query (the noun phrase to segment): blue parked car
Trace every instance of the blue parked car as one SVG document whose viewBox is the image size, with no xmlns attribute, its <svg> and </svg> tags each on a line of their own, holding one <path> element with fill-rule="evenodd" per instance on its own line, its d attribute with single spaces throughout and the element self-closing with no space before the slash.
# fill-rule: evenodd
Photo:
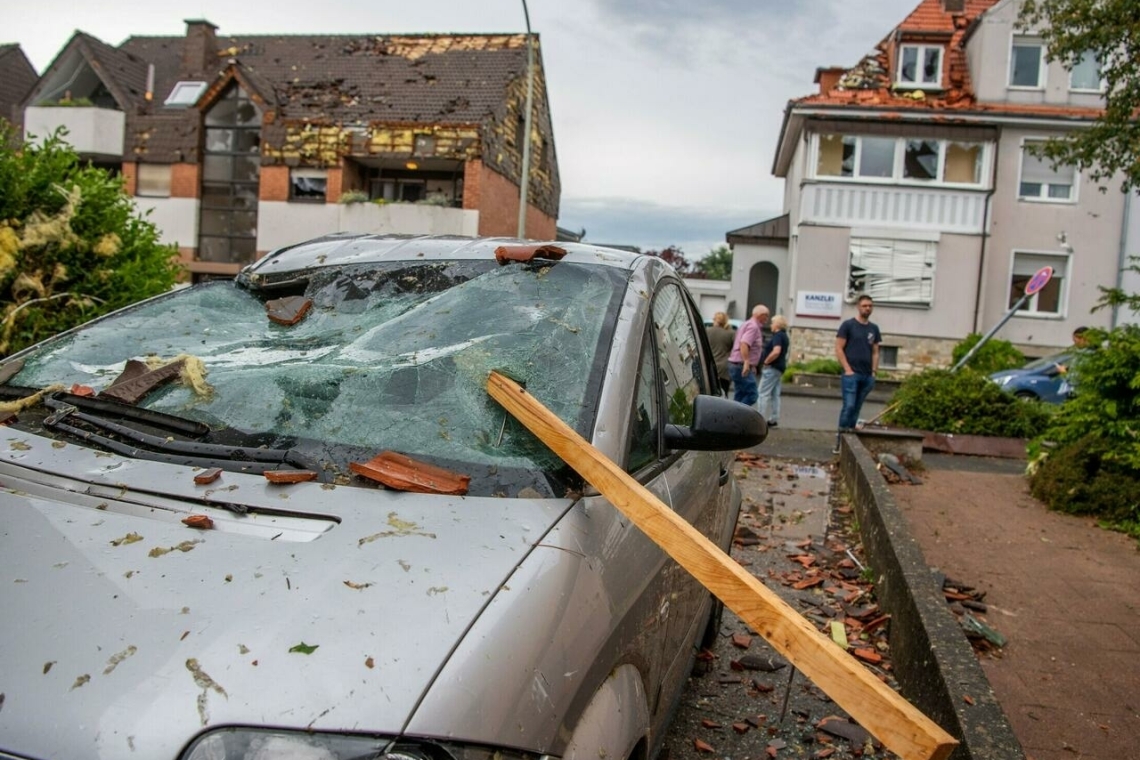
<svg viewBox="0 0 1140 760">
<path fill-rule="evenodd" d="M 1018 369 L 1005 370 L 993 373 L 989 377 L 1006 391 L 1020 398 L 1060 404 L 1069 398 L 1073 390 L 1066 371 L 1070 367 L 1073 357 L 1071 352 L 1062 352 L 1035 360 Z"/>
</svg>

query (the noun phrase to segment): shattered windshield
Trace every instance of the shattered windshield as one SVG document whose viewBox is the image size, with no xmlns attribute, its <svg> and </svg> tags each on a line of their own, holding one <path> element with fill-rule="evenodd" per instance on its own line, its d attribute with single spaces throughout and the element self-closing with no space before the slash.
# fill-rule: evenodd
<svg viewBox="0 0 1140 760">
<path fill-rule="evenodd" d="M 212 430 L 235 429 L 317 449 L 309 455 L 351 482 L 345 459 L 365 460 L 382 451 L 395 451 L 446 466 L 472 477 L 472 491 L 513 495 L 503 471 L 538 473 L 537 481 L 556 490 L 564 464 L 503 411 L 484 389 L 489 372 L 495 369 L 517 380 L 564 421 L 588 437 L 625 280 L 622 270 L 566 262 L 500 265 L 493 261 L 397 262 L 315 270 L 306 284 L 288 292 L 253 293 L 232 282 L 216 282 L 188 288 L 55 339 L 25 357 L 24 369 L 9 382 L 37 389 L 59 383 L 104 390 L 122 374 L 128 360 L 185 356 L 201 361 L 204 383 L 171 382 L 148 392 L 136 405 L 206 423 Z M 287 294 L 312 301 L 294 325 L 268 319 L 266 304 Z M 478 489 L 480 479 L 492 484 Z"/>
</svg>

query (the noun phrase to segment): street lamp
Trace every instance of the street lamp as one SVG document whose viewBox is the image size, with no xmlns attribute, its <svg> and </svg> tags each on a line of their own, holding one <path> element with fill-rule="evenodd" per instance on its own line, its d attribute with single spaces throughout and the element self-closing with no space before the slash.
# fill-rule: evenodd
<svg viewBox="0 0 1140 760">
<path fill-rule="evenodd" d="M 527 46 L 527 85 L 524 122 L 524 139 L 522 153 L 517 237 L 525 239 L 526 229 L 526 218 L 528 199 L 529 174 L 531 137 L 534 73 L 534 49 L 526 0 L 522 0 L 527 32 L 526 40 Z"/>
</svg>

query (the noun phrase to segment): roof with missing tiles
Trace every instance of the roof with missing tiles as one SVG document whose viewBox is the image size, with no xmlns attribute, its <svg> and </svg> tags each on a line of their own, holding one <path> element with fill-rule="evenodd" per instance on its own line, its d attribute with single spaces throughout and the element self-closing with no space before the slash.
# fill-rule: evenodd
<svg viewBox="0 0 1140 760">
<path fill-rule="evenodd" d="M 16 107 L 28 93 L 35 84 L 37 77 L 35 70 L 18 44 L 1 44 L 0 49 L 0 117 L 15 124 L 19 121 Z"/>
</svg>

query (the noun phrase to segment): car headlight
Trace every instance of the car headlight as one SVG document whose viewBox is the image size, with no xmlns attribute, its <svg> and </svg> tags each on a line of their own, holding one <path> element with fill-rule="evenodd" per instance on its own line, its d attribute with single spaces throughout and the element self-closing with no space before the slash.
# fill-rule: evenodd
<svg viewBox="0 0 1140 760">
<path fill-rule="evenodd" d="M 998 378 L 992 380 L 999 385 L 999 387 L 1003 387 L 1007 386 L 1015 377 L 1011 375 L 1009 375 Z"/>
<path fill-rule="evenodd" d="M 230 727 L 209 732 L 196 739 L 182 755 L 180 760 L 544 760 L 545 756 L 516 751 L 446 743 L 400 741 L 387 737 L 326 733 L 316 733 L 268 729 Z"/>
</svg>

